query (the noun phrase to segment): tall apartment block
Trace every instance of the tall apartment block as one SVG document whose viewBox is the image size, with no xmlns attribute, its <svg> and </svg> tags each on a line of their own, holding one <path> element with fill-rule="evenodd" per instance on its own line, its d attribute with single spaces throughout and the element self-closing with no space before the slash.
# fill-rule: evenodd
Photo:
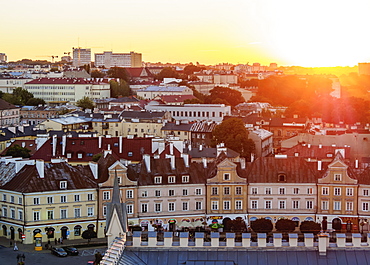
<svg viewBox="0 0 370 265">
<path fill-rule="evenodd" d="M 104 67 L 108 68 L 115 67 L 142 67 L 142 54 L 133 52 L 127 53 L 118 53 L 108 52 L 104 52 L 102 53 L 96 53 L 95 56 L 95 66 L 100 67 L 104 66 Z"/>
<path fill-rule="evenodd" d="M 7 61 L 7 57 L 5 53 L 0 53 L 0 63 L 6 63 Z"/>
<path fill-rule="evenodd" d="M 79 48 L 73 48 L 73 66 L 77 67 L 92 63 L 91 62 L 91 49 L 85 48 L 87 49 Z"/>
</svg>

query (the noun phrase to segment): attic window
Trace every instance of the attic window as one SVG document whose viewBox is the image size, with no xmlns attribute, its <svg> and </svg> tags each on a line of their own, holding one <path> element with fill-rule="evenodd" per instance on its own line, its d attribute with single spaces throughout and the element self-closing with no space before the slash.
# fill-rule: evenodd
<svg viewBox="0 0 370 265">
<path fill-rule="evenodd" d="M 67 153 L 67 158 L 72 158 L 72 153 Z"/>
<path fill-rule="evenodd" d="M 162 182 L 162 177 L 155 177 L 154 179 L 154 183 L 157 184 L 161 184 Z"/>
<path fill-rule="evenodd" d="M 77 156 L 77 158 L 82 159 L 83 155 L 82 153 L 78 153 Z"/>
<path fill-rule="evenodd" d="M 279 174 L 278 177 L 278 181 L 281 182 L 285 182 L 286 180 L 286 175 L 284 174 Z"/>
<path fill-rule="evenodd" d="M 133 156 L 133 152 L 128 152 L 128 156 L 131 157 Z"/>
<path fill-rule="evenodd" d="M 331 153 L 327 153 L 327 157 L 333 157 L 333 154 Z"/>
<path fill-rule="evenodd" d="M 182 177 L 182 182 L 184 183 L 188 183 L 189 181 L 189 176 L 187 175 L 183 176 Z"/>
<path fill-rule="evenodd" d="M 169 176 L 168 179 L 168 183 L 175 183 L 175 176 Z"/>
<path fill-rule="evenodd" d="M 294 154 L 295 157 L 298 157 L 299 155 L 298 151 L 297 153 L 296 151 Z"/>
<path fill-rule="evenodd" d="M 60 189 L 66 189 L 67 187 L 67 181 L 60 181 Z"/>
</svg>

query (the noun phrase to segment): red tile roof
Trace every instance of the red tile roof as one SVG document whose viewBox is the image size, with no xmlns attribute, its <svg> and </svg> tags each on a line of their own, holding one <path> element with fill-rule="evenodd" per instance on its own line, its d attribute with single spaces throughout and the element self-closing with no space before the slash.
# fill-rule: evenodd
<svg viewBox="0 0 370 265">
<path fill-rule="evenodd" d="M 38 78 L 40 79 L 35 79 L 29 82 L 25 83 L 26 84 L 28 85 L 33 84 L 108 84 L 110 80 L 106 79 L 94 79 L 74 78 Z"/>
</svg>

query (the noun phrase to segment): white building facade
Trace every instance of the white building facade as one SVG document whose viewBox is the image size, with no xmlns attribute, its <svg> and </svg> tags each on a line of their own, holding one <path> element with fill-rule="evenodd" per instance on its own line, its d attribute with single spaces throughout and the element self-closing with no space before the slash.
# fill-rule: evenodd
<svg viewBox="0 0 370 265">
<path fill-rule="evenodd" d="M 96 67 L 103 67 L 103 66 L 107 68 L 116 67 L 141 67 L 142 65 L 142 54 L 133 52 L 127 53 L 118 53 L 108 52 L 106 51 L 102 53 L 96 53 L 95 56 L 95 61 L 94 63 Z"/>
</svg>

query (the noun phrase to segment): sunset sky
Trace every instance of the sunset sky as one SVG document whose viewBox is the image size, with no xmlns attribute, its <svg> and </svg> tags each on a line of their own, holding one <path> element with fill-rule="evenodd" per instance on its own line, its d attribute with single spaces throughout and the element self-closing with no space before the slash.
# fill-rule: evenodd
<svg viewBox="0 0 370 265">
<path fill-rule="evenodd" d="M 259 62 L 264 65 L 274 61 L 280 65 L 325 66 L 353 66 L 359 62 L 370 62 L 370 35 L 368 31 L 370 24 L 370 0 L 309 0 L 228 0 L 189 0 L 185 1 L 171 0 L 101 0 L 65 0 L 61 1 L 39 0 L 18 0 L 6 1 L 2 0 L 1 4 L 0 27 L 0 53 L 6 53 L 10 62 L 24 58 L 51 60 L 47 56 L 62 56 L 64 52 L 71 52 L 73 47 L 92 48 L 92 54 L 111 50 L 117 53 L 124 53 L 132 51 L 142 53 L 144 62 L 167 62 L 178 63 L 199 62 L 204 64 L 231 63 L 248 63 Z"/>
</svg>

